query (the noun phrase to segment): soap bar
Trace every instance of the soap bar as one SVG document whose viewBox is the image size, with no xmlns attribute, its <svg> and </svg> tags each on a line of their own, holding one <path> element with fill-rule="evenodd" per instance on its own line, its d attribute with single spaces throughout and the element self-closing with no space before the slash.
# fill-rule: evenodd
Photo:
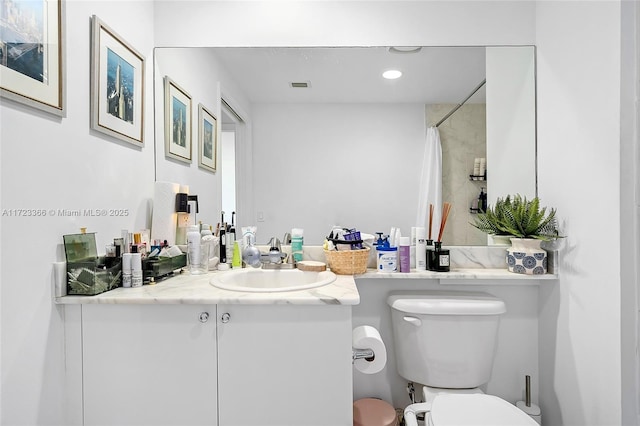
<svg viewBox="0 0 640 426">
<path fill-rule="evenodd" d="M 300 261 L 296 263 L 296 267 L 302 271 L 306 271 L 321 272 L 326 270 L 326 265 L 324 262 L 316 261 Z"/>
</svg>

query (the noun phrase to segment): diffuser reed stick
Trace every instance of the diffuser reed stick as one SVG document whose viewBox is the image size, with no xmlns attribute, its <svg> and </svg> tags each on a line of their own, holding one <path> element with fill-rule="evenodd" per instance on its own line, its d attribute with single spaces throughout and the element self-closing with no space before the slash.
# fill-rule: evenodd
<svg viewBox="0 0 640 426">
<path fill-rule="evenodd" d="M 428 236 L 428 240 L 432 240 L 432 225 L 434 208 L 433 204 L 430 204 L 429 207 L 429 221 Z"/>
<path fill-rule="evenodd" d="M 451 204 L 447 202 L 446 201 L 443 205 L 442 215 L 439 233 L 437 242 L 441 242 L 444 230 L 449 213 L 451 209 Z"/>
</svg>

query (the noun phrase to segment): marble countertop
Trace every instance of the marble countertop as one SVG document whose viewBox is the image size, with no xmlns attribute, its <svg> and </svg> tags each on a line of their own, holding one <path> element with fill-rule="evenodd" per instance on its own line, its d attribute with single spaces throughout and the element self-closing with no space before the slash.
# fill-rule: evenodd
<svg viewBox="0 0 640 426">
<path fill-rule="evenodd" d="M 375 257 L 370 259 L 368 272 L 360 275 L 337 275 L 336 281 L 325 286 L 305 290 L 263 293 L 253 292 L 238 292 L 219 289 L 208 283 L 211 277 L 222 272 L 213 272 L 200 276 L 192 276 L 187 271 L 153 285 L 145 285 L 139 288 L 119 288 L 94 296 L 55 296 L 55 303 L 61 304 L 246 304 L 355 305 L 360 304 L 360 297 L 356 285 L 356 280 L 361 281 L 407 279 L 437 280 L 441 285 L 540 285 L 541 281 L 558 280 L 558 274 L 530 275 L 516 274 L 508 271 L 504 265 L 504 247 L 451 247 L 452 266 L 450 272 L 417 271 L 412 269 L 410 273 L 380 273 L 375 270 Z M 305 260 L 326 261 L 321 247 L 307 247 L 305 249 Z M 66 286 L 61 282 L 67 280 L 63 262 L 58 262 L 61 274 L 59 287 Z"/>
<path fill-rule="evenodd" d="M 182 274 L 163 280 L 153 285 L 146 285 L 136 288 L 117 288 L 110 291 L 93 296 L 79 296 L 75 295 L 56 297 L 54 301 L 58 304 L 283 304 L 306 305 L 359 305 L 360 299 L 353 276 L 338 275 L 333 283 L 320 287 L 297 291 L 264 293 L 254 292 L 239 292 L 224 290 L 213 286 L 209 282 L 213 274 L 225 272 L 211 272 L 210 274 L 194 276 L 184 272 Z"/>
<path fill-rule="evenodd" d="M 356 279 L 366 278 L 367 279 L 439 279 L 441 284 L 446 285 L 449 280 L 480 280 L 479 284 L 487 284 L 485 280 L 502 280 L 511 282 L 536 284 L 540 280 L 555 280 L 559 277 L 555 274 L 531 275 L 519 274 L 510 272 L 505 268 L 453 268 L 448 272 L 420 271 L 412 270 L 408 273 L 392 272 L 378 272 L 374 269 L 370 269 L 364 274 L 355 276 Z"/>
</svg>

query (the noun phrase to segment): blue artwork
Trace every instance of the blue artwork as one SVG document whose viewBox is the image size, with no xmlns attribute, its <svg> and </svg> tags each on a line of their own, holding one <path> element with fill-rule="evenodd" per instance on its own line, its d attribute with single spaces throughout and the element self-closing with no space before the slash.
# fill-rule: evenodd
<svg viewBox="0 0 640 426">
<path fill-rule="evenodd" d="M 173 143 L 181 147 L 186 147 L 186 138 L 187 131 L 186 127 L 187 123 L 187 106 L 178 99 L 176 97 L 172 97 L 173 116 L 172 119 L 172 139 Z"/>
<path fill-rule="evenodd" d="M 134 67 L 110 49 L 107 47 L 107 112 L 112 115 L 132 124 L 134 120 L 134 81 L 135 71 Z"/>
<path fill-rule="evenodd" d="M 213 161 L 213 145 L 214 129 L 213 124 L 206 120 L 203 120 L 203 156 Z"/>
<path fill-rule="evenodd" d="M 0 0 L 0 65 L 6 67 L 35 80 L 46 83 L 46 76 L 44 60 L 44 51 L 46 43 L 44 28 L 44 1 L 24 1 Z"/>
</svg>

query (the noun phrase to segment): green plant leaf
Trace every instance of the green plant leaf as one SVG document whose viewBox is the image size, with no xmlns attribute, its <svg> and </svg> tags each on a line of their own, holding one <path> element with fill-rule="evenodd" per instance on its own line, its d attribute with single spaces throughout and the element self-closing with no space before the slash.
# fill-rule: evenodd
<svg viewBox="0 0 640 426">
<path fill-rule="evenodd" d="M 488 234 L 497 235 L 510 235 L 520 238 L 535 238 L 545 240 L 549 240 L 561 237 L 558 230 L 555 208 L 540 207 L 540 199 L 536 197 L 530 200 L 517 194 L 513 196 L 507 195 L 504 199 L 498 198 L 494 206 L 489 206 L 486 212 L 477 215 L 471 225 Z"/>
</svg>

